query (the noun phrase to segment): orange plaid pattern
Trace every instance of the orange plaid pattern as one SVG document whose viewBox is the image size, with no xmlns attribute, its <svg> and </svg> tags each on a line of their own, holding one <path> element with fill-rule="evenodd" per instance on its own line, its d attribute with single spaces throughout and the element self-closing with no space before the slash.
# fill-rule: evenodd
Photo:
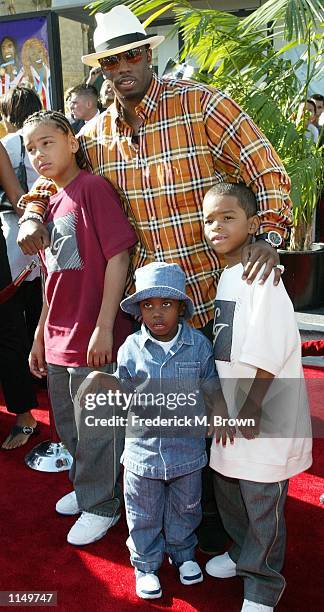
<svg viewBox="0 0 324 612">
<path fill-rule="evenodd" d="M 84 151 L 89 170 L 109 179 L 124 196 L 125 212 L 136 229 L 139 239 L 133 258 L 133 270 L 154 261 L 176 262 L 183 268 L 187 277 L 187 290 L 195 305 L 193 324 L 197 327 L 204 326 L 212 317 L 220 263 L 215 253 L 208 247 L 204 238 L 202 219 L 202 203 L 205 192 L 217 181 L 243 182 L 250 186 L 256 195 L 261 221 L 260 233 L 276 228 L 285 238 L 292 221 L 289 193 L 290 182 L 279 158 L 268 141 L 236 103 L 220 91 L 194 82 L 163 80 L 154 75 L 149 90 L 137 108 L 137 113 L 143 120 L 136 143 L 132 138 L 132 129 L 123 121 L 122 108 L 114 105 L 83 128 L 79 135 L 79 141 Z M 54 193 L 53 184 L 42 179 L 37 188 L 22 198 L 22 205 L 29 203 L 28 210 L 43 214 L 48 196 Z M 127 293 L 133 291 L 133 279 L 129 278 Z"/>
</svg>

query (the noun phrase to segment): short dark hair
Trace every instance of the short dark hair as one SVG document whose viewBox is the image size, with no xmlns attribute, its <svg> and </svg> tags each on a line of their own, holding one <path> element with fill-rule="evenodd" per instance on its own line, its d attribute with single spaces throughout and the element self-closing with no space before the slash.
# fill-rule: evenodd
<svg viewBox="0 0 324 612">
<path fill-rule="evenodd" d="M 320 101 L 324 102 L 324 95 L 317 93 L 316 93 L 311 96 L 312 101 L 313 100 Z"/>
<path fill-rule="evenodd" d="M 207 193 L 205 197 L 208 195 L 222 195 L 234 197 L 237 199 L 240 206 L 246 214 L 247 218 L 249 218 L 256 214 L 257 214 L 257 205 L 256 198 L 252 190 L 242 183 L 230 183 L 220 182 L 211 187 Z"/>
<path fill-rule="evenodd" d="M 80 95 L 88 97 L 93 99 L 93 100 L 97 105 L 98 99 L 98 95 L 97 91 L 95 87 L 91 85 L 81 84 L 79 84 L 69 89 L 66 96 L 66 101 L 67 103 L 70 99 L 72 95 Z"/>
<path fill-rule="evenodd" d="M 10 123 L 18 129 L 21 129 L 25 120 L 30 115 L 42 109 L 42 105 L 39 97 L 33 89 L 23 86 L 18 86 L 9 90 L 8 93 L 3 96 L 0 101 L 0 111 L 3 116 L 7 118 Z"/>
</svg>

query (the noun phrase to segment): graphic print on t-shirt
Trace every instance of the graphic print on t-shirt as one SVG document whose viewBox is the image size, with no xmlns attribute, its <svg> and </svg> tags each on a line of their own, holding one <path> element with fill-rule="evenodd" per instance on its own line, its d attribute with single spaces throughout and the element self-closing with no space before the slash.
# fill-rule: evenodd
<svg viewBox="0 0 324 612">
<path fill-rule="evenodd" d="M 222 300 L 215 300 L 215 310 L 213 330 L 214 346 L 214 356 L 216 360 L 230 362 L 231 360 L 232 339 L 233 331 L 233 323 L 235 307 L 236 303 L 232 301 Z"/>
<path fill-rule="evenodd" d="M 50 246 L 45 251 L 46 265 L 48 273 L 71 269 L 83 269 L 83 262 L 79 253 L 76 236 L 76 232 L 77 216 L 72 212 L 69 213 L 48 223 L 47 226 L 50 236 Z"/>
</svg>

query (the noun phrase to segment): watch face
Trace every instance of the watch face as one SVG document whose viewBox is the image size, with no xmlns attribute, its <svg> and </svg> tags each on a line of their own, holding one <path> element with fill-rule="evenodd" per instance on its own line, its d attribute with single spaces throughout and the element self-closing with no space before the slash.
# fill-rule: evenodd
<svg viewBox="0 0 324 612">
<path fill-rule="evenodd" d="M 268 240 L 270 244 L 276 247 L 279 247 L 282 243 L 283 241 L 281 236 L 278 232 L 274 231 L 270 231 L 268 234 Z"/>
</svg>

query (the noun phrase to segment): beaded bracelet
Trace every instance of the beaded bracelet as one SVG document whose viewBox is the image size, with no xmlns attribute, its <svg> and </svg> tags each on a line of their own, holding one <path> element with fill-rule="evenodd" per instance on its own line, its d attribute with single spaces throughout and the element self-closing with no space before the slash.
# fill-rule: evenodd
<svg viewBox="0 0 324 612">
<path fill-rule="evenodd" d="M 19 226 L 26 221 L 33 220 L 40 221 L 38 222 L 43 223 L 43 219 L 41 215 L 37 213 L 31 212 L 27 212 L 19 219 L 18 224 Z"/>
</svg>

